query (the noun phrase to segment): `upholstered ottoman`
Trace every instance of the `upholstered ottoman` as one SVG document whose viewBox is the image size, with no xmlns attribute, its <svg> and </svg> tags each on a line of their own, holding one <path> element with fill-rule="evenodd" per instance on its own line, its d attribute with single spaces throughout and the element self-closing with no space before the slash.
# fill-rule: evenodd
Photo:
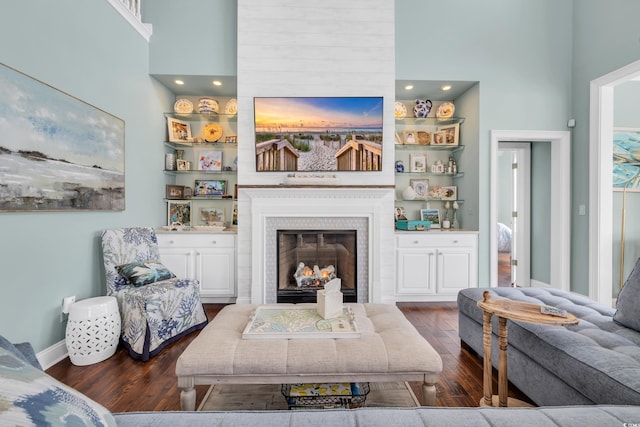
<svg viewBox="0 0 640 427">
<path fill-rule="evenodd" d="M 394 305 L 380 304 L 347 304 L 352 308 L 361 336 L 357 338 L 242 339 L 242 334 L 257 304 L 228 305 L 200 332 L 178 359 L 176 369 L 181 395 L 181 406 L 183 410 L 195 410 L 195 385 L 225 383 L 261 384 L 351 382 L 422 381 L 424 405 L 434 405 L 436 392 L 435 385 L 442 368 L 442 361 L 439 355 Z M 300 306 L 315 307 L 315 304 L 296 304 Z"/>
</svg>

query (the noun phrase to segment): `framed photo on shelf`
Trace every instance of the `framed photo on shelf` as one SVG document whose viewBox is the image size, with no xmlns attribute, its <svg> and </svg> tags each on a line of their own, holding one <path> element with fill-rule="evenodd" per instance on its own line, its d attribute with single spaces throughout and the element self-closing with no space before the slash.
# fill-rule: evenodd
<svg viewBox="0 0 640 427">
<path fill-rule="evenodd" d="M 183 199 L 184 197 L 184 186 L 178 185 L 166 185 L 166 198 L 169 199 Z"/>
<path fill-rule="evenodd" d="M 443 186 L 442 189 L 442 200 L 450 201 L 454 201 L 457 200 L 457 186 Z"/>
<path fill-rule="evenodd" d="M 429 228 L 440 228 L 440 213 L 438 209 L 420 209 L 420 220 L 423 221 L 429 220 L 431 224 Z"/>
<path fill-rule="evenodd" d="M 433 139 L 431 144 L 434 145 L 445 145 L 446 135 L 446 133 L 442 131 L 438 131 L 433 133 Z"/>
<path fill-rule="evenodd" d="M 198 151 L 197 164 L 197 170 L 210 171 L 222 171 L 222 151 L 204 150 Z"/>
<path fill-rule="evenodd" d="M 233 143 L 233 144 L 237 143 L 237 136 L 235 135 L 225 136 L 225 143 Z"/>
<path fill-rule="evenodd" d="M 418 131 L 416 132 L 418 144 L 425 145 L 429 145 L 431 142 L 431 132 L 425 131 Z"/>
<path fill-rule="evenodd" d="M 237 202 L 235 201 L 233 202 L 232 213 L 232 225 L 237 226 L 238 224 L 238 209 Z"/>
<path fill-rule="evenodd" d="M 426 163 L 427 159 L 425 154 L 411 154 L 410 157 L 410 172 L 426 172 Z"/>
<path fill-rule="evenodd" d="M 223 180 L 195 180 L 194 191 L 194 196 L 222 196 L 226 194 L 227 181 Z"/>
<path fill-rule="evenodd" d="M 173 118 L 167 117 L 168 129 L 169 142 L 187 142 L 192 141 L 191 130 L 190 123 L 180 120 Z"/>
<path fill-rule="evenodd" d="M 459 123 L 450 125 L 444 126 L 438 128 L 438 132 L 444 133 L 443 138 L 443 145 L 452 146 L 459 146 Z"/>
<path fill-rule="evenodd" d="M 190 162 L 185 160 L 179 159 L 177 159 L 176 162 L 178 171 L 186 171 L 190 170 Z"/>
<path fill-rule="evenodd" d="M 416 199 L 425 199 L 426 201 L 428 195 L 429 181 L 428 179 L 410 179 L 410 185 L 416 193 Z"/>
<path fill-rule="evenodd" d="M 200 216 L 201 220 L 204 224 L 211 225 L 224 225 L 225 221 L 225 213 L 224 209 L 218 208 L 201 208 L 200 212 Z"/>
<path fill-rule="evenodd" d="M 191 226 L 191 201 L 168 201 L 167 204 L 167 225 L 171 226 L 171 225 L 175 223 L 179 223 L 185 226 Z"/>
<path fill-rule="evenodd" d="M 414 130 L 407 130 L 403 131 L 403 143 L 406 144 L 417 144 L 418 142 L 417 136 L 416 133 L 418 133 Z"/>
</svg>

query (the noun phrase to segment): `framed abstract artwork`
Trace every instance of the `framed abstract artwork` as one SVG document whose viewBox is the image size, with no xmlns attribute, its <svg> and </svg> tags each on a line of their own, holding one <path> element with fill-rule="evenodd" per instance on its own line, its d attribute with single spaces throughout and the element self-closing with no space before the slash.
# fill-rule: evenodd
<svg viewBox="0 0 640 427">
<path fill-rule="evenodd" d="M 0 194 L 0 211 L 10 212 L 27 211 L 123 211 L 125 207 L 125 124 L 123 120 L 47 84 L 32 78 L 4 64 L 0 64 L 0 110 L 5 120 L 0 120 L 0 133 L 5 136 L 0 142 Z"/>
<path fill-rule="evenodd" d="M 623 191 L 625 187 L 629 191 L 640 192 L 640 129 L 630 128 L 614 128 L 613 139 L 613 148 L 612 183 L 614 191 Z"/>
</svg>

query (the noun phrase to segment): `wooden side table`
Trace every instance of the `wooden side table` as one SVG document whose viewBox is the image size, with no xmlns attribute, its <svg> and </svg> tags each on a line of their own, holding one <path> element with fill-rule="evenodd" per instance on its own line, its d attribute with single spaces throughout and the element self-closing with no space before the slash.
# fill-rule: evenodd
<svg viewBox="0 0 640 427">
<path fill-rule="evenodd" d="M 480 406 L 529 406 L 524 402 L 508 397 L 507 352 L 508 347 L 507 330 L 507 319 L 539 324 L 558 326 L 568 326 L 578 324 L 578 319 L 570 313 L 565 317 L 555 316 L 539 312 L 542 305 L 505 299 L 498 300 L 492 299 L 490 291 L 483 291 L 483 301 L 478 301 L 477 305 L 483 310 L 483 338 L 484 350 L 483 387 L 484 395 L 480 402 Z M 493 396 L 492 385 L 492 334 L 491 319 L 494 314 L 498 316 L 499 328 L 498 332 L 499 340 L 498 387 L 498 396 Z"/>
</svg>

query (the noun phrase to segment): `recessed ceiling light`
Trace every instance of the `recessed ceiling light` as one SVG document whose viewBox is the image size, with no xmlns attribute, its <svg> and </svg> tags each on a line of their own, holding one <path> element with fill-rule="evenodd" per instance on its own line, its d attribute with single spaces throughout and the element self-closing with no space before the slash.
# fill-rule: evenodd
<svg viewBox="0 0 640 427">
<path fill-rule="evenodd" d="M 180 80 L 175 80 L 175 82 L 174 80 L 175 84 L 180 85 L 184 85 L 184 81 Z"/>
<path fill-rule="evenodd" d="M 406 90 L 411 90 L 415 87 L 412 85 L 408 85 L 403 88 Z"/>
<path fill-rule="evenodd" d="M 214 86 L 221 86 L 222 84 L 223 83 L 217 80 L 215 80 L 212 82 Z"/>
<path fill-rule="evenodd" d="M 453 87 L 450 85 L 444 85 L 440 87 L 442 91 L 447 91 L 451 89 Z"/>
</svg>

